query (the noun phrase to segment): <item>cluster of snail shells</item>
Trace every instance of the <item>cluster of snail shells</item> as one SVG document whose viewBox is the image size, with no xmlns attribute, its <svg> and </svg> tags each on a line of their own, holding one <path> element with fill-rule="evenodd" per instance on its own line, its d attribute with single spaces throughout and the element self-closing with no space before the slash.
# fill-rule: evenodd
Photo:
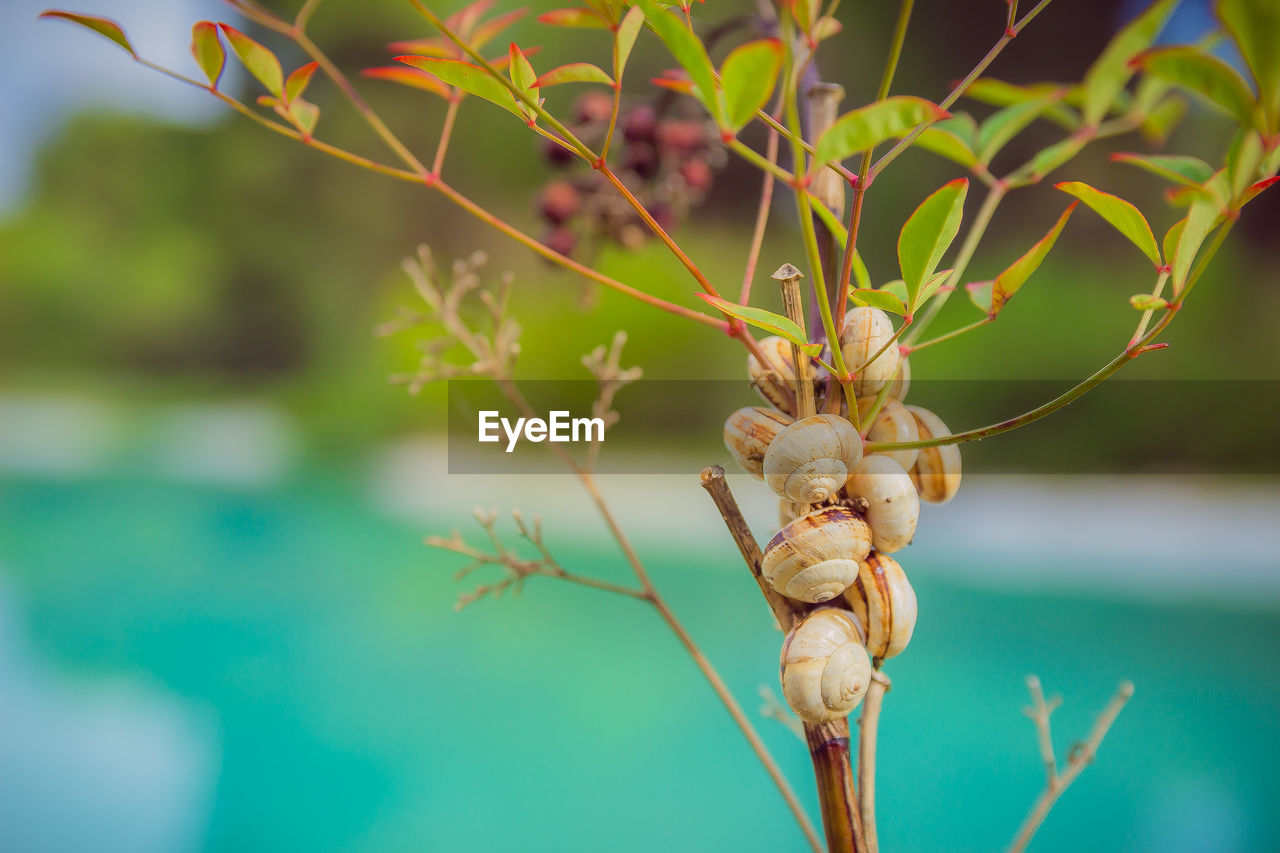
<svg viewBox="0 0 1280 853">
<path fill-rule="evenodd" d="M 760 568 L 765 579 L 780 594 L 816 606 L 794 625 L 784 642 L 781 659 L 782 690 L 789 705 L 804 721 L 820 722 L 843 718 L 859 705 L 872 679 L 873 664 L 904 651 L 914 631 L 917 613 L 916 596 L 901 566 L 890 555 L 911 543 L 916 530 L 921 500 L 943 504 L 955 495 L 961 479 L 960 452 L 955 445 L 864 454 L 863 436 L 843 414 L 821 414 L 795 419 L 796 373 L 790 344 L 779 337 L 758 342 L 769 364 L 749 356 L 748 367 L 753 385 L 771 406 L 745 407 L 734 412 L 725 423 L 725 445 L 738 464 L 780 496 L 780 529 L 765 548 Z M 890 385 L 873 423 L 863 426 L 867 440 L 886 443 L 907 443 L 951 434 L 944 423 L 931 411 L 902 402 L 910 383 L 910 367 L 892 341 L 893 323 L 878 308 L 858 307 L 848 311 L 839 342 L 849 368 L 866 365 L 855 381 L 859 414 L 869 415 L 880 391 Z"/>
</svg>

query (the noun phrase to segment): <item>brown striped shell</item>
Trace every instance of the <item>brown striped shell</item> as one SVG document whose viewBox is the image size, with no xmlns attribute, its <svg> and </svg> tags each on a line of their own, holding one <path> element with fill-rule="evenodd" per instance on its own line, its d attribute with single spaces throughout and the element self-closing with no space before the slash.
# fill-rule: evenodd
<svg viewBox="0 0 1280 853">
<path fill-rule="evenodd" d="M 919 498 L 910 475 L 889 456 L 872 455 L 864 458 L 853 468 L 845 488 L 850 497 L 864 499 L 868 505 L 864 515 L 873 533 L 873 545 L 877 551 L 892 553 L 908 545 L 914 536 L 919 516 Z"/>
<path fill-rule="evenodd" d="M 763 463 L 768 447 L 780 432 L 794 420 L 780 411 L 763 407 L 743 407 L 732 413 L 724 424 L 724 442 L 727 449 L 741 468 L 758 479 L 763 479 Z"/>
<path fill-rule="evenodd" d="M 866 646 L 873 659 L 881 660 L 896 656 L 908 646 L 917 620 L 917 599 L 904 570 L 892 557 L 874 551 L 861 565 L 857 579 L 844 593 L 845 600 L 866 631 Z"/>
<path fill-rule="evenodd" d="M 796 519 L 781 529 L 766 546 L 761 565 L 763 576 L 777 591 L 791 598 L 809 602 L 828 601 L 840 594 L 856 578 L 860 564 L 870 552 L 872 532 L 866 523 L 844 507 L 832 506 L 818 509 Z"/>
<path fill-rule="evenodd" d="M 874 421 L 866 432 L 866 438 L 872 442 L 901 443 L 914 442 L 920 438 L 915 418 L 905 405 L 894 399 L 886 399 Z M 876 453 L 894 459 L 905 471 L 910 471 L 915 464 L 919 451 L 914 449 Z M 874 405 L 875 397 L 863 397 L 858 399 L 859 410 L 864 419 L 864 429 L 866 428 L 865 417 Z"/>
<path fill-rule="evenodd" d="M 855 616 L 844 610 L 825 608 L 809 614 L 790 631 L 783 644 L 780 662 L 781 688 L 788 705 L 801 719 L 811 722 L 824 722 L 844 718 L 860 704 L 872 678 L 872 664 L 864 645 L 864 631 Z"/>
<path fill-rule="evenodd" d="M 921 449 L 911 475 L 921 499 L 933 503 L 946 503 L 955 496 L 961 481 L 961 454 L 958 445 L 952 444 Z M 917 406 L 907 406 L 917 422 L 918 432 L 922 440 L 951 435 L 950 431 L 942 420 L 933 412 Z"/>
<path fill-rule="evenodd" d="M 774 492 L 795 502 L 812 504 L 827 500 L 843 486 L 851 469 L 862 456 L 862 442 L 857 430 L 847 419 L 831 414 L 821 414 L 802 419 L 784 428 L 770 444 L 762 463 L 765 482 Z"/>
<path fill-rule="evenodd" d="M 796 371 L 791 344 L 783 338 L 774 336 L 758 340 L 759 350 L 769 358 L 771 364 L 765 366 L 752 354 L 748 355 L 747 367 L 753 386 L 764 399 L 779 410 L 794 415 L 796 403 L 795 394 Z"/>
<path fill-rule="evenodd" d="M 883 310 L 867 306 L 858 306 L 849 310 L 842 325 L 840 336 L 843 357 L 847 370 L 859 373 L 853 383 L 855 393 L 860 396 L 874 394 L 898 373 L 900 357 L 900 352 L 897 346 L 891 343 L 895 331 L 892 321 Z M 874 356 L 874 360 L 867 363 Z"/>
</svg>

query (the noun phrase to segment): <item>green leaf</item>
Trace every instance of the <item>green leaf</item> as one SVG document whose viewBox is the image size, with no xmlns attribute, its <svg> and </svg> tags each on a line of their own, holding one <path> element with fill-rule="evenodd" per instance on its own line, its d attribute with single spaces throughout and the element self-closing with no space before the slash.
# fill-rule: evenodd
<svg viewBox="0 0 1280 853">
<path fill-rule="evenodd" d="M 1012 105 L 998 111 L 984 121 L 978 130 L 977 147 L 980 163 L 985 166 L 989 165 L 996 154 L 1012 139 L 1041 115 L 1050 106 L 1060 100 L 1061 93 L 1053 93 Z"/>
<path fill-rule="evenodd" d="M 247 70 L 270 92 L 278 98 L 283 97 L 283 73 L 277 57 L 267 48 L 243 33 L 224 23 L 219 26 L 234 51 Z"/>
<path fill-rule="evenodd" d="M 873 148 L 880 143 L 899 136 L 923 123 L 945 118 L 949 115 L 935 104 L 920 98 L 909 96 L 894 96 L 847 113 L 836 120 L 818 140 L 813 161 L 813 169 L 818 169 L 833 161 L 843 160 L 857 153 Z"/>
<path fill-rule="evenodd" d="M 616 75 L 620 81 L 639 34 L 644 24 L 644 11 L 637 6 L 633 6 L 622 19 L 615 34 L 617 54 L 617 62 Z"/>
<path fill-rule="evenodd" d="M 1140 127 L 1140 132 L 1147 141 L 1157 145 L 1163 145 L 1177 125 L 1187 113 L 1188 105 L 1186 98 L 1178 94 L 1172 94 L 1161 102 L 1145 116 Z"/>
<path fill-rule="evenodd" d="M 850 297 L 857 305 L 874 307 L 899 316 L 905 316 L 907 312 L 907 307 L 903 300 L 893 293 L 885 290 L 859 288 L 851 290 Z"/>
<path fill-rule="evenodd" d="M 965 96 L 978 101 L 1000 107 L 1006 107 L 1044 96 L 1062 88 L 1056 84 L 1041 84 L 1034 86 L 1020 86 L 991 78 L 979 78 L 973 82 L 965 92 Z M 1077 128 L 1080 123 L 1078 115 L 1068 107 L 1060 103 L 1052 103 L 1045 111 L 1046 118 L 1070 130 Z"/>
<path fill-rule="evenodd" d="M 1117 196 L 1099 190 L 1081 182 L 1060 182 L 1054 187 L 1077 198 L 1101 216 L 1142 251 L 1157 268 L 1162 264 L 1159 248 L 1149 224 L 1141 212 L 1131 203 Z"/>
<path fill-rule="evenodd" d="M 113 20 L 103 17 L 66 12 L 62 11 L 50 10 L 40 14 L 39 18 L 60 19 L 66 20 L 86 28 L 110 40 L 123 49 L 136 59 L 137 55 L 121 27 Z"/>
<path fill-rule="evenodd" d="M 1083 117 L 1087 124 L 1096 125 L 1107 113 L 1134 73 L 1129 61 L 1152 44 L 1179 0 L 1158 0 L 1114 37 L 1088 71 L 1083 80 L 1084 94 Z"/>
<path fill-rule="evenodd" d="M 1185 216 L 1170 227 L 1162 241 L 1162 245 L 1163 255 L 1171 266 L 1174 263 L 1179 242 L 1184 229 L 1187 223 L 1187 219 Z"/>
<path fill-rule="evenodd" d="M 527 122 L 526 117 L 511 92 L 482 68 L 463 61 L 421 56 L 406 55 L 395 57 L 397 61 L 429 73 L 444 83 L 458 88 L 470 94 L 497 105 Z"/>
<path fill-rule="evenodd" d="M 284 84 L 285 102 L 292 102 L 299 98 L 305 91 L 313 75 L 319 66 L 317 62 L 311 62 L 297 69 L 289 75 Z"/>
<path fill-rule="evenodd" d="M 209 21 L 200 21 L 193 26 L 192 35 L 191 52 L 197 63 L 209 81 L 211 88 L 217 86 L 225 66 L 225 52 L 218 34 L 217 25 Z"/>
<path fill-rule="evenodd" d="M 636 5 L 642 8 L 649 24 L 690 77 L 693 84 L 693 93 L 719 123 L 724 118 L 715 82 L 714 69 L 705 48 L 701 42 L 675 15 L 661 9 L 654 0 L 636 0 Z"/>
<path fill-rule="evenodd" d="M 1133 153 L 1121 152 L 1110 155 L 1113 161 L 1131 164 L 1178 184 L 1198 186 L 1208 181 L 1213 175 L 1213 168 L 1207 163 L 1194 157 L 1178 155 L 1145 155 Z"/>
<path fill-rule="evenodd" d="M 698 295 L 722 313 L 735 317 L 754 327 L 759 328 L 779 336 L 800 347 L 801 351 L 812 357 L 822 351 L 822 344 L 809 342 L 798 325 L 785 316 L 754 307 L 740 305 L 717 296 L 701 293 Z"/>
<path fill-rule="evenodd" d="M 839 20 L 830 16 L 824 16 L 816 21 L 810 33 L 810 35 L 816 45 L 824 41 L 838 34 L 843 28 Z"/>
<path fill-rule="evenodd" d="M 1247 127 L 1242 127 L 1237 133 L 1227 156 L 1227 170 L 1231 199 L 1236 199 L 1259 177 L 1258 173 L 1264 154 L 1259 134 Z"/>
<path fill-rule="evenodd" d="M 913 146 L 945 158 L 966 168 L 971 168 L 978 164 L 978 157 L 960 137 L 951 131 L 935 125 L 924 130 L 913 142 Z"/>
<path fill-rule="evenodd" d="M 536 101 L 538 96 L 537 78 L 539 77 L 524 53 L 515 42 L 509 44 L 509 55 L 508 70 L 511 81 L 516 87 Z"/>
<path fill-rule="evenodd" d="M 1130 297 L 1130 304 L 1136 309 L 1143 311 L 1164 308 L 1168 306 L 1167 300 L 1162 297 L 1158 297 L 1148 293 L 1140 293 Z"/>
<path fill-rule="evenodd" d="M 921 307 L 936 295 L 946 281 L 954 272 L 953 268 L 934 272 L 929 279 L 921 289 L 918 302 Z"/>
<path fill-rule="evenodd" d="M 822 4 L 819 0 L 791 0 L 790 6 L 795 21 L 801 31 L 808 34 L 814 25 L 816 15 Z"/>
<path fill-rule="evenodd" d="M 1192 202 L 1185 224 L 1179 237 L 1175 254 L 1171 264 L 1174 290 L 1175 295 L 1180 293 L 1188 278 L 1196 255 L 1204 241 L 1213 230 L 1218 220 L 1220 209 L 1216 200 L 1201 197 Z"/>
<path fill-rule="evenodd" d="M 308 136 L 313 133 L 321 112 L 317 106 L 299 97 L 291 101 L 288 106 L 288 113 L 300 130 Z"/>
<path fill-rule="evenodd" d="M 859 289 L 869 289 L 872 287 L 869 273 L 860 253 L 855 248 L 852 260 L 852 275 Z"/>
<path fill-rule="evenodd" d="M 908 294 L 906 284 L 901 280 L 894 280 L 883 285 L 878 289 L 891 293 L 899 298 L 905 304 L 908 299 Z"/>
<path fill-rule="evenodd" d="M 1072 202 L 1045 236 L 1038 241 L 1030 250 L 1018 259 L 992 282 L 988 315 L 994 318 L 1026 282 L 1043 261 L 1053 246 L 1078 202 Z"/>
<path fill-rule="evenodd" d="M 582 62 L 577 62 L 560 66 L 550 70 L 534 81 L 534 86 L 539 89 L 561 84 L 578 82 L 585 83 L 598 83 L 613 87 L 613 80 L 609 75 L 598 67 L 590 63 Z"/>
<path fill-rule="evenodd" d="M 994 281 L 987 281 L 968 283 L 965 288 L 972 303 L 984 313 L 990 316 L 994 316 L 992 310 Z"/>
<path fill-rule="evenodd" d="M 934 271 L 958 232 L 963 214 L 963 207 L 968 187 L 968 180 L 963 178 L 951 181 L 925 199 L 916 209 L 900 231 L 897 247 L 900 266 L 909 297 L 907 303 L 913 312 L 918 306 L 921 288 Z"/>
<path fill-rule="evenodd" d="M 774 90 L 783 62 L 783 45 L 778 39 L 764 39 L 743 44 L 731 51 L 723 63 L 720 74 L 725 101 L 727 127 L 735 132 L 745 126 L 766 103 Z"/>
<path fill-rule="evenodd" d="M 1039 180 L 1071 160 L 1082 150 L 1086 143 L 1086 139 L 1072 135 L 1044 149 L 1034 157 L 1031 163 L 1032 175 L 1033 180 Z"/>
<path fill-rule="evenodd" d="M 538 21 L 548 25 L 565 28 L 578 28 L 609 29 L 609 22 L 598 14 L 590 10 L 574 8 L 565 8 L 547 12 L 539 15 Z"/>
<path fill-rule="evenodd" d="M 1217 15 L 1237 45 L 1249 68 L 1256 84 L 1265 119 L 1266 129 L 1271 133 L 1280 132 L 1280 4 L 1272 0 L 1218 0 Z"/>
<path fill-rule="evenodd" d="M 1249 126 L 1254 120 L 1254 99 L 1247 85 L 1237 72 L 1220 59 L 1191 46 L 1179 46 L 1150 50 L 1138 59 L 1145 71 L 1168 80 L 1203 97 L 1206 101 Z"/>
</svg>

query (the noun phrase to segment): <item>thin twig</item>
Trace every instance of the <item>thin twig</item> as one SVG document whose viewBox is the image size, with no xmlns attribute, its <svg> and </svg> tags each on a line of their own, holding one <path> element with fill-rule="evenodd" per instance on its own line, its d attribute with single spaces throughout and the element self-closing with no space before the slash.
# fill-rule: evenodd
<svg viewBox="0 0 1280 853">
<path fill-rule="evenodd" d="M 891 686 L 890 679 L 877 668 L 873 672 L 871 682 L 862 703 L 862 712 L 859 720 L 860 738 L 859 742 L 857 786 L 867 853 L 878 853 L 878 838 L 876 828 L 875 783 L 878 724 L 883 697 Z"/>
<path fill-rule="evenodd" d="M 1065 767 L 1059 772 L 1053 752 L 1049 717 L 1057 702 L 1045 702 L 1038 677 L 1030 676 L 1027 681 L 1033 704 L 1026 712 L 1036 725 L 1039 748 L 1046 765 L 1047 783 L 1008 849 L 1010 853 L 1022 853 L 1061 795 L 1096 757 L 1097 750 L 1117 717 L 1133 694 L 1135 688 L 1131 682 L 1122 682 L 1114 695 L 1097 718 L 1085 741 L 1073 747 Z"/>
</svg>

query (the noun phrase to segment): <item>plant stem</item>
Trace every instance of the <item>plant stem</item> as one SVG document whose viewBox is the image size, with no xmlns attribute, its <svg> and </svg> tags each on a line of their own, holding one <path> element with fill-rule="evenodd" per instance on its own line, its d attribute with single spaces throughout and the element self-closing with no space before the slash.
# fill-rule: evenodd
<svg viewBox="0 0 1280 853">
<path fill-rule="evenodd" d="M 779 282 L 785 311 L 787 315 L 799 328 L 803 337 L 808 339 L 800 286 L 799 282 L 802 275 L 798 269 L 790 264 L 785 264 L 771 276 Z M 796 343 L 792 342 L 791 349 L 796 377 L 795 390 L 797 404 L 796 417 L 801 419 L 813 416 L 816 412 L 811 366 L 808 357 Z"/>
<path fill-rule="evenodd" d="M 1047 6 L 1051 0 L 1041 0 L 1024 17 L 1006 31 L 978 64 L 953 88 L 951 93 L 938 105 L 944 109 L 952 105 L 972 83 L 994 60 L 1009 42 Z M 921 133 L 937 120 L 933 119 L 919 125 L 903 138 L 875 163 L 870 172 L 869 179 L 874 180 L 883 170 L 890 163 L 917 139 Z"/>
<path fill-rule="evenodd" d="M 878 668 L 873 671 L 872 679 L 862 705 L 862 713 L 859 720 L 860 735 L 858 755 L 858 774 L 857 783 L 862 821 L 868 853 L 878 853 L 878 838 L 876 830 L 875 792 L 876 753 L 878 730 L 878 723 L 884 694 L 890 689 L 890 680 Z"/>
<path fill-rule="evenodd" d="M 750 246 L 744 271 L 743 282 L 738 303 L 744 305 L 749 303 L 752 285 L 762 247 L 769 216 L 772 205 L 775 177 L 772 171 L 765 170 L 757 213 Z M 779 137 L 776 131 L 770 130 L 766 146 L 766 162 L 776 165 L 779 146 Z"/>
<path fill-rule="evenodd" d="M 441 175 L 444 161 L 449 145 L 460 103 L 460 98 L 455 95 L 449 102 L 439 140 L 431 171 L 436 177 Z"/>
<path fill-rule="evenodd" d="M 701 484 L 715 502 L 723 520 L 772 613 L 778 629 L 786 633 L 807 612 L 801 605 L 778 592 L 764 577 L 761 567 L 763 556 L 757 541 L 750 529 L 729 487 L 723 467 L 710 465 L 701 472 Z"/>
<path fill-rule="evenodd" d="M 862 853 L 867 850 L 860 812 L 857 806 L 850 755 L 849 732 L 847 717 L 824 723 L 804 722 L 804 730 L 814 768 L 829 853 Z"/>
</svg>

